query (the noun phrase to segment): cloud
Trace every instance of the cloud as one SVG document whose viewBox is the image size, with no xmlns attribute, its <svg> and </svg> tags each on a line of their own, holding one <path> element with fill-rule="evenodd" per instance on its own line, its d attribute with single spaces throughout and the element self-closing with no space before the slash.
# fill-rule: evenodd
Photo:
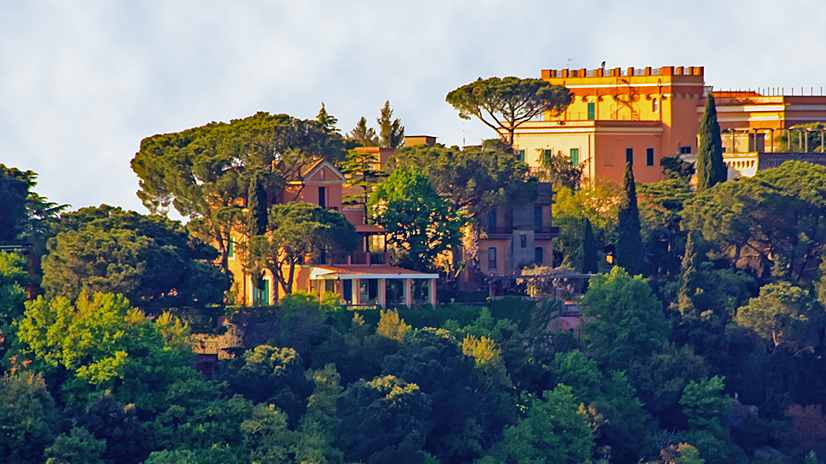
<svg viewBox="0 0 826 464">
<path fill-rule="evenodd" d="M 246 116 L 262 111 L 314 118 L 323 100 L 347 132 L 363 114 L 372 123 L 388 98 L 409 133 L 435 135 L 446 144 L 475 143 L 493 133 L 476 121 L 463 122 L 444 100 L 448 91 L 480 77 L 503 76 L 537 77 L 541 69 L 570 67 L 596 67 L 603 59 L 611 66 L 705 65 L 707 81 L 716 87 L 821 87 L 824 68 L 817 45 L 823 42 L 826 14 L 817 1 L 711 1 L 688 2 L 636 1 L 499 2 L 458 0 L 398 3 L 375 1 L 327 2 L 316 1 L 8 2 L 0 4 L 0 162 L 40 173 L 37 191 L 53 200 L 78 207 L 108 203 L 144 211 L 136 196 L 137 179 L 128 166 L 143 137 Z"/>
</svg>

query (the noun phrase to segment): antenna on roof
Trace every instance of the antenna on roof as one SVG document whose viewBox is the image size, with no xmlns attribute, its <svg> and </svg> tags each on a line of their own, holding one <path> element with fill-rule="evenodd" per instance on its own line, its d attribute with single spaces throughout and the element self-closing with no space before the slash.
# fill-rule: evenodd
<svg viewBox="0 0 826 464">
<path fill-rule="evenodd" d="M 602 61 L 601 66 L 601 67 L 604 71 L 606 65 L 606 61 Z"/>
<path fill-rule="evenodd" d="M 567 66 L 569 69 L 571 61 L 573 61 L 577 59 L 575 58 L 570 58 L 568 59 L 567 60 Z"/>
</svg>

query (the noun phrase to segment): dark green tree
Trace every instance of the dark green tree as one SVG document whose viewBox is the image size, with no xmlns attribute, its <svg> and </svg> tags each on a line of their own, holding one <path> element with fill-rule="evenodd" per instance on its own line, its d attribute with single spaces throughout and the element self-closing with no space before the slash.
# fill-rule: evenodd
<svg viewBox="0 0 826 464">
<path fill-rule="evenodd" d="M 247 203 L 248 213 L 248 223 L 247 227 L 251 236 L 262 235 L 266 232 L 268 221 L 268 216 L 267 193 L 261 180 L 260 175 L 254 174 L 250 183 Z"/>
<path fill-rule="evenodd" d="M 0 434 L 0 460 L 5 463 L 20 464 L 42 461 L 44 450 L 53 443 L 55 435 L 60 425 L 58 411 L 41 375 L 28 372 L 13 374 L 7 374 L 0 378 L 0 423 L 2 427 Z"/>
<path fill-rule="evenodd" d="M 85 429 L 81 427 L 73 427 L 68 435 L 64 434 L 56 438 L 54 444 L 45 450 L 46 464 L 104 464 L 102 457 L 106 449 L 106 444 L 105 440 L 98 440 L 90 433 Z"/>
<path fill-rule="evenodd" d="M 9 168 L 0 163 L 0 196 L 3 200 L 0 204 L 0 244 L 22 239 L 41 238 L 49 232 L 49 226 L 62 211 L 66 209 L 68 205 L 58 205 L 49 201 L 31 190 L 37 185 L 37 174 L 30 170 L 22 171 L 16 168 Z"/>
<path fill-rule="evenodd" d="M 385 148 L 396 148 L 401 147 L 404 142 L 404 126 L 401 125 L 400 119 L 393 119 L 393 111 L 390 107 L 389 99 L 381 110 L 381 114 L 377 121 L 379 128 L 379 146 Z"/>
<path fill-rule="evenodd" d="M 222 268 L 227 269 L 231 231 L 245 222 L 241 206 L 248 193 L 252 174 L 259 174 L 271 195 L 277 198 L 286 184 L 286 178 L 295 178 L 303 166 L 322 158 L 333 161 L 340 161 L 345 155 L 342 136 L 328 129 L 329 121 L 303 120 L 286 115 L 270 115 L 264 111 L 247 118 L 234 120 L 229 123 L 212 123 L 176 133 L 155 135 L 142 140 L 140 149 L 131 163 L 133 171 L 138 175 L 140 188 L 138 195 L 147 209 L 154 213 L 165 213 L 171 204 L 183 216 L 191 219 L 186 226 L 202 240 L 215 246 L 220 254 Z"/>
<path fill-rule="evenodd" d="M 622 186 L 623 192 L 618 213 L 616 257 L 617 265 L 624 268 L 632 275 L 639 275 L 645 272 L 644 258 L 645 254 L 642 244 L 640 217 L 637 203 L 636 186 L 631 163 L 626 163 Z"/>
<path fill-rule="evenodd" d="M 586 217 L 583 238 L 583 254 L 582 273 L 596 273 L 599 271 L 598 266 L 599 262 L 597 252 L 597 243 L 593 233 L 590 221 Z"/>
<path fill-rule="evenodd" d="M 727 180 L 727 167 L 723 160 L 723 149 L 720 128 L 717 118 L 716 108 L 713 95 L 709 92 L 707 96 L 705 110 L 700 123 L 699 144 L 697 163 L 697 181 L 696 188 L 697 192 L 702 192 L 714 186 Z"/>
<path fill-rule="evenodd" d="M 147 457 L 148 452 L 144 427 L 138 416 L 135 405 L 124 405 L 118 402 L 110 393 L 106 393 L 86 408 L 85 412 L 77 418 L 77 426 L 85 428 L 98 440 L 104 440 L 106 444 L 106 450 L 102 457 L 107 464 L 136 464 L 141 462 Z"/>
<path fill-rule="evenodd" d="M 415 384 L 411 384 L 399 378 L 389 375 L 368 382 L 364 380 L 351 384 L 337 403 L 337 413 L 341 421 L 339 427 L 339 439 L 348 459 L 373 464 L 392 462 L 411 464 L 425 463 L 426 455 L 422 450 L 426 438 L 433 426 L 430 416 L 432 409 L 431 399 Z"/>
<path fill-rule="evenodd" d="M 456 89 L 447 94 L 446 101 L 459 111 L 460 118 L 467 119 L 474 116 L 496 132 L 508 147 L 513 147 L 515 130 L 522 124 L 545 112 L 560 113 L 566 109 L 573 99 L 573 94 L 565 87 L 553 85 L 540 79 L 522 79 L 515 77 L 492 77 L 485 80 L 479 79 Z"/>
<path fill-rule="evenodd" d="M 702 296 L 703 291 L 701 282 L 700 267 L 703 261 L 703 253 L 701 248 L 701 244 L 697 243 L 698 235 L 696 232 L 689 232 L 686 248 L 685 255 L 682 262 L 682 273 L 680 279 L 680 286 L 677 303 L 678 310 L 684 318 L 698 319 L 701 313 L 704 309 L 702 305 L 699 309 L 695 303 L 695 299 Z"/>
<path fill-rule="evenodd" d="M 322 106 L 316 118 L 320 124 L 323 130 L 329 133 L 339 133 L 340 131 L 337 127 L 338 119 L 328 113 L 325 106 L 324 102 L 322 102 Z"/>
<path fill-rule="evenodd" d="M 461 239 L 461 229 L 465 222 L 465 218 L 448 199 L 438 194 L 433 188 L 428 178 L 418 169 L 396 169 L 386 181 L 379 185 L 371 196 L 368 206 L 371 211 L 372 222 L 388 230 L 389 240 L 396 248 L 399 262 L 409 266 L 416 270 L 428 270 L 437 256 L 459 244 Z"/>
<path fill-rule="evenodd" d="M 374 147 L 379 146 L 380 141 L 373 128 L 369 128 L 367 125 L 367 119 L 362 116 L 353 130 L 347 134 L 347 138 L 357 141 L 361 146 L 368 147 Z"/>
<path fill-rule="evenodd" d="M 587 343 L 588 349 L 602 365 L 614 369 L 625 369 L 632 360 L 647 357 L 667 340 L 670 328 L 663 314 L 662 305 L 653 294 L 647 281 L 638 275 L 633 277 L 620 267 L 616 267 L 608 274 L 600 274 L 590 279 L 589 287 L 583 299 L 583 336 Z"/>
<path fill-rule="evenodd" d="M 760 290 L 760 295 L 750 300 L 749 304 L 739 309 L 735 320 L 740 325 L 753 330 L 762 338 L 768 341 L 773 348 L 783 345 L 787 345 L 794 349 L 817 345 L 819 336 L 826 324 L 826 313 L 809 292 L 787 282 L 765 284 Z"/>
<path fill-rule="evenodd" d="M 155 215 L 147 216 L 105 205 L 64 214 L 56 228 L 57 234 L 47 242 L 48 253 L 43 260 L 44 275 L 42 284 L 50 297 L 61 296 L 72 299 L 84 292 L 105 292 L 120 293 L 145 311 L 157 313 L 170 308 L 196 307 L 201 308 L 222 303 L 225 291 L 229 289 L 229 279 L 213 262 L 218 255 L 213 248 L 191 237 L 180 223 Z"/>
<path fill-rule="evenodd" d="M 570 158 L 560 153 L 556 155 L 549 153 L 542 149 L 536 149 L 541 152 L 539 159 L 540 163 L 539 170 L 537 173 L 540 180 L 552 183 L 556 188 L 565 187 L 575 191 L 579 189 L 582 177 L 582 168 L 578 165 L 572 164 Z"/>
</svg>

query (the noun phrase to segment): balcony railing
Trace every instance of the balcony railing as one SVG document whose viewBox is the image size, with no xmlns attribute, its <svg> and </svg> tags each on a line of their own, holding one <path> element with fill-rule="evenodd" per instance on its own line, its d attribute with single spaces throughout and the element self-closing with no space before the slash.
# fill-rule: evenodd
<svg viewBox="0 0 826 464">
<path fill-rule="evenodd" d="M 542 235 L 550 235 L 552 234 L 557 235 L 561 232 L 560 231 L 559 227 L 539 227 L 541 228 L 536 228 L 534 232 L 535 232 L 536 235 L 544 234 Z"/>
<path fill-rule="evenodd" d="M 509 235 L 513 233 L 514 228 L 511 226 L 509 227 L 488 227 L 487 230 L 488 235 Z"/>
</svg>

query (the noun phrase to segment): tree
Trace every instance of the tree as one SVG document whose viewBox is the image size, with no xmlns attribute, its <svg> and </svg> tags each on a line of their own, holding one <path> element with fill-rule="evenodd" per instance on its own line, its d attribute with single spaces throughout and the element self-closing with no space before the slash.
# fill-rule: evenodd
<svg viewBox="0 0 826 464">
<path fill-rule="evenodd" d="M 684 389 L 680 402 L 684 409 L 684 413 L 687 418 L 690 427 L 702 430 L 709 430 L 715 433 L 722 434 L 721 420 L 728 416 L 731 410 L 732 404 L 731 400 L 723 395 L 724 383 L 724 378 L 715 376 L 710 379 L 707 378 L 698 383 L 692 380 Z"/>
<path fill-rule="evenodd" d="M 668 323 L 664 317 L 661 304 L 652 293 L 650 286 L 641 276 L 632 277 L 620 267 L 614 267 L 609 274 L 600 274 L 590 279 L 589 287 L 583 298 L 583 320 L 587 321 L 582 328 L 583 334 L 589 349 L 602 365 L 615 369 L 623 369 L 634 359 L 647 357 L 666 341 L 669 331 Z"/>
<path fill-rule="evenodd" d="M 430 397 L 415 384 L 410 384 L 399 378 L 391 375 L 377 378 L 369 382 L 362 380 L 350 385 L 337 404 L 338 414 L 341 420 L 339 427 L 339 436 L 348 460 L 356 460 L 370 464 L 376 464 L 384 462 L 421 463 L 425 461 L 426 455 L 422 450 L 426 437 L 433 426 L 430 416 L 432 409 Z"/>
<path fill-rule="evenodd" d="M 574 190 L 578 190 L 580 185 L 583 169 L 578 165 L 574 165 L 571 160 L 560 152 L 555 155 L 543 149 L 537 149 L 540 153 L 539 161 L 540 169 L 538 173 L 540 180 L 550 182 L 557 188 L 564 187 Z"/>
<path fill-rule="evenodd" d="M 402 342 L 410 327 L 399 317 L 398 311 L 394 310 L 380 311 L 381 317 L 376 329 L 376 334 L 382 336 Z"/>
<path fill-rule="evenodd" d="M 618 213 L 616 257 L 617 265 L 623 267 L 632 275 L 643 274 L 645 270 L 644 261 L 644 250 L 642 244 L 640 220 L 636 194 L 636 187 L 631 163 L 626 163 L 625 173 L 623 179 L 623 192 Z"/>
<path fill-rule="evenodd" d="M 328 113 L 325 106 L 324 102 L 322 102 L 322 106 L 316 118 L 319 123 L 324 131 L 328 133 L 339 133 L 340 131 L 336 126 L 338 122 L 338 119 Z"/>
<path fill-rule="evenodd" d="M 586 420 L 585 414 L 580 411 L 570 387 L 560 384 L 554 390 L 543 392 L 542 399 L 531 396 L 526 407 L 526 417 L 518 425 L 506 428 L 503 441 L 492 448 L 490 454 L 478 462 L 481 464 L 490 464 L 508 462 L 547 464 L 578 464 L 590 460 L 594 444 L 594 439 Z"/>
<path fill-rule="evenodd" d="M 102 457 L 106 449 L 106 441 L 97 439 L 85 429 L 80 427 L 73 427 L 69 435 L 63 434 L 57 438 L 52 446 L 46 449 L 45 454 L 47 458 L 46 464 L 104 464 Z"/>
<path fill-rule="evenodd" d="M 63 386 L 62 391 L 68 398 L 81 404 L 93 393 L 111 391 L 115 399 L 124 404 L 135 403 L 141 410 L 154 411 L 161 406 L 167 388 L 178 380 L 190 379 L 198 375 L 190 366 L 192 354 L 177 343 L 168 342 L 165 335 L 173 332 L 177 318 L 160 318 L 155 322 L 148 321 L 140 311 L 130 308 L 129 301 L 119 295 L 97 293 L 93 295 L 81 295 L 74 304 L 62 297 L 47 301 L 41 297 L 27 304 L 26 316 L 19 324 L 19 337 L 24 346 L 37 358 L 35 364 L 39 369 L 49 372 L 59 368 L 67 370 L 71 377 Z"/>
<path fill-rule="evenodd" d="M 273 404 L 259 404 L 254 407 L 250 418 L 241 423 L 241 428 L 245 436 L 245 444 L 251 449 L 250 462 L 257 463 L 278 464 L 291 462 L 289 457 L 296 438 L 296 433 L 288 429 L 286 415 L 275 408 Z"/>
<path fill-rule="evenodd" d="M 30 170 L 22 171 L 16 168 L 9 168 L 0 163 L 0 197 L 4 199 L 0 204 L 0 243 L 12 242 L 20 238 L 40 238 L 48 232 L 49 226 L 60 213 L 69 206 L 50 202 L 31 190 L 37 185 L 37 174 Z"/>
<path fill-rule="evenodd" d="M 554 240 L 554 262 L 572 269 L 577 269 L 583 261 L 585 220 L 590 221 L 597 244 L 598 255 L 615 244 L 616 226 L 621 195 L 619 186 L 609 181 L 599 178 L 586 180 L 578 191 L 563 187 L 557 189 L 553 208 L 554 218 L 554 225 L 560 227 L 560 237 Z"/>
<path fill-rule="evenodd" d="M 404 128 L 401 124 L 400 118 L 393 120 L 393 111 L 388 100 L 381 110 L 381 114 L 377 121 L 379 128 L 379 146 L 385 148 L 397 148 L 403 145 L 404 139 Z"/>
<path fill-rule="evenodd" d="M 597 243 L 593 233 L 590 221 L 586 217 L 585 222 L 585 226 L 583 236 L 583 249 L 582 272 L 585 273 L 596 273 L 599 271 L 598 266 L 599 262 L 597 252 Z"/>
<path fill-rule="evenodd" d="M 795 349 L 807 346 L 814 346 L 818 341 L 818 335 L 826 322 L 826 314 L 823 309 L 808 292 L 787 282 L 765 284 L 760 290 L 760 295 L 750 300 L 749 304 L 739 309 L 735 321 L 739 324 L 756 332 L 761 338 L 769 340 L 774 348 L 786 343 Z"/>
<path fill-rule="evenodd" d="M 776 140 L 778 144 L 776 151 L 781 152 L 800 152 L 805 151 L 808 146 L 808 151 L 814 153 L 818 152 L 823 153 L 825 148 L 821 146 L 821 131 L 826 129 L 826 124 L 820 122 L 795 125 L 792 126 L 790 131 L 780 133 Z"/>
<path fill-rule="evenodd" d="M 272 197 L 277 197 L 286 185 L 286 177 L 295 178 L 303 166 L 319 158 L 338 162 L 345 155 L 342 137 L 327 127 L 330 121 L 302 120 L 286 115 L 276 115 L 260 112 L 247 118 L 234 120 L 229 123 L 213 123 L 176 133 L 155 135 L 142 140 L 140 150 L 132 161 L 132 168 L 138 176 L 140 189 L 138 195 L 147 209 L 154 213 L 165 213 L 171 204 L 182 216 L 190 218 L 188 228 L 205 242 L 216 245 L 221 257 L 221 265 L 226 271 L 231 231 L 243 222 L 242 205 L 247 196 L 252 175 L 260 174 L 266 189 Z"/>
<path fill-rule="evenodd" d="M 459 111 L 460 118 L 469 120 L 472 115 L 494 130 L 497 134 L 509 147 L 513 147 L 515 130 L 522 124 L 545 112 L 560 113 L 566 109 L 573 99 L 573 94 L 564 87 L 550 84 L 540 79 L 522 79 L 515 77 L 498 78 L 492 77 L 485 80 L 480 78 L 476 81 L 458 88 L 447 95 L 446 101 Z"/>
<path fill-rule="evenodd" d="M 702 192 L 714 186 L 727 180 L 727 167 L 723 160 L 723 149 L 720 129 L 717 119 L 717 114 L 713 94 L 709 92 L 706 98 L 705 111 L 700 123 L 699 142 L 699 147 L 697 161 L 697 192 Z"/>
<path fill-rule="evenodd" d="M 11 464 L 23 464 L 33 462 L 42 462 L 43 451 L 52 443 L 59 424 L 59 417 L 54 400 L 47 389 L 42 375 L 28 372 L 13 374 L 7 373 L 0 380 L 0 442 L 0 461 Z"/>
<path fill-rule="evenodd" d="M 352 188 L 360 189 L 361 193 L 356 194 L 344 195 L 344 205 L 349 206 L 360 206 L 363 208 L 365 221 L 369 218 L 368 203 L 370 196 L 376 187 L 387 174 L 380 170 L 380 162 L 375 153 L 351 150 L 342 164 L 342 172 L 348 178 L 347 185 Z"/>
<path fill-rule="evenodd" d="M 107 464 L 136 464 L 141 462 L 147 457 L 146 434 L 142 422 L 138 419 L 137 410 L 134 404 L 124 406 L 116 400 L 109 393 L 105 393 L 86 408 L 85 412 L 77 419 L 77 426 L 82 427 L 88 431 L 98 440 L 103 440 L 106 444 L 106 450 L 102 457 Z"/>
<path fill-rule="evenodd" d="M 147 216 L 102 204 L 98 207 L 84 208 L 76 212 L 63 214 L 56 228 L 58 233 L 46 243 L 49 253 L 43 259 L 44 278 L 42 283 L 49 297 L 60 296 L 70 299 L 76 298 L 83 292 L 109 292 L 121 294 L 144 310 L 155 313 L 171 308 L 194 307 L 201 308 L 222 303 L 225 291 L 229 289 L 229 278 L 211 263 L 218 256 L 212 247 L 189 237 L 185 228 L 179 223 L 157 215 Z"/>
<path fill-rule="evenodd" d="M 682 212 L 687 201 L 695 197 L 687 179 L 676 175 L 660 182 L 648 184 L 636 184 L 642 230 L 642 237 L 651 280 L 660 283 L 672 280 L 679 274 L 682 257 L 684 253 L 687 232 L 682 228 Z"/>
<path fill-rule="evenodd" d="M 380 141 L 373 128 L 367 128 L 367 119 L 362 116 L 353 130 L 347 134 L 348 138 L 355 140 L 365 147 L 372 147 L 379 146 Z"/>
<path fill-rule="evenodd" d="M 439 195 L 433 188 L 429 180 L 421 171 L 414 169 L 396 169 L 387 180 L 378 186 L 372 195 L 368 204 L 372 214 L 373 222 L 387 230 L 390 242 L 402 253 L 401 262 L 421 271 L 429 268 L 437 256 L 459 244 L 461 239 L 461 228 L 466 222 L 464 217 L 449 200 Z"/>
<path fill-rule="evenodd" d="M 441 146 L 417 146 L 408 148 L 400 148 L 387 164 L 389 169 L 420 169 L 430 180 L 437 193 L 450 199 L 456 207 L 463 210 L 478 223 L 483 219 L 483 215 L 493 207 L 509 207 L 533 201 L 536 197 L 536 189 L 528 168 L 511 155 L 498 150 L 472 147 L 461 149 L 455 146 L 448 148 Z"/>
<path fill-rule="evenodd" d="M 252 238 L 249 245 L 252 258 L 251 262 L 269 270 L 287 295 L 292 292 L 296 266 L 304 263 L 305 257 L 310 256 L 317 258 L 323 253 L 328 253 L 334 257 L 341 257 L 351 253 L 359 246 L 360 238 L 354 227 L 341 213 L 330 211 L 308 203 L 298 202 L 292 202 L 285 204 L 276 204 L 271 207 L 269 213 L 269 230 L 267 234 Z"/>
</svg>

